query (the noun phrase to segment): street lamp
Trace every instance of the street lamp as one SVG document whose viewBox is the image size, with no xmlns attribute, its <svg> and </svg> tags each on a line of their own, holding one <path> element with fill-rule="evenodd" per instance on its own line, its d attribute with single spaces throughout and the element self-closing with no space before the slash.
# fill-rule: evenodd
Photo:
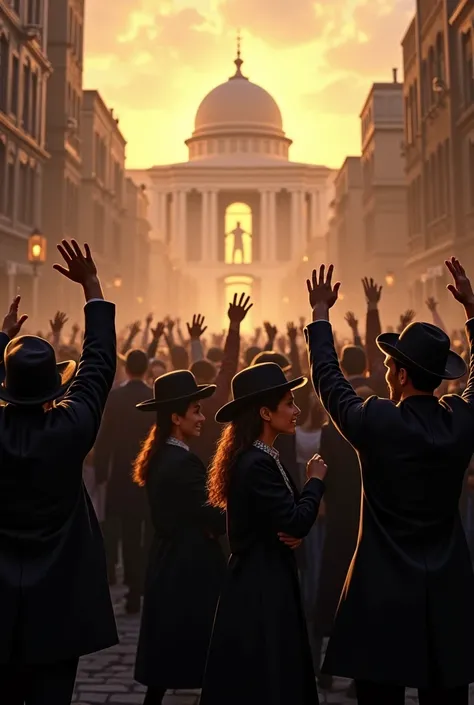
<svg viewBox="0 0 474 705">
<path fill-rule="evenodd" d="M 38 229 L 35 229 L 31 234 L 28 240 L 28 262 L 32 265 L 33 271 L 33 320 L 37 321 L 38 317 L 38 305 L 39 297 L 38 286 L 39 282 L 38 275 L 38 267 L 46 262 L 46 239 Z"/>
<path fill-rule="evenodd" d="M 392 287 L 395 283 L 395 277 L 393 273 L 394 272 L 387 272 L 386 276 L 385 277 L 385 281 L 388 287 Z"/>
</svg>

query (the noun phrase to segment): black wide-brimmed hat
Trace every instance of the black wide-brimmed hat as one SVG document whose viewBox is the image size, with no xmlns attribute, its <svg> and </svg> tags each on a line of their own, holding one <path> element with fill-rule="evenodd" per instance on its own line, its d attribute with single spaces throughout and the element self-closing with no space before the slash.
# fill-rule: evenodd
<svg viewBox="0 0 474 705">
<path fill-rule="evenodd" d="M 466 365 L 462 358 L 450 349 L 450 339 L 440 328 L 428 323 L 415 322 L 406 327 L 400 335 L 393 333 L 383 333 L 377 337 L 377 344 L 380 350 L 401 364 L 405 364 L 411 367 L 415 367 L 425 373 L 441 379 L 451 380 L 461 378 L 467 371 Z"/>
<path fill-rule="evenodd" d="M 177 402 L 188 400 L 190 401 L 208 398 L 214 393 L 217 385 L 198 385 L 194 376 L 189 370 L 179 370 L 170 372 L 156 379 L 154 383 L 154 398 L 143 402 L 139 403 L 136 408 L 142 411 L 156 411 Z"/>
<path fill-rule="evenodd" d="M 261 351 L 254 357 L 251 363 L 251 366 L 255 366 L 257 364 L 269 363 L 270 362 L 277 364 L 285 373 L 290 371 L 292 366 L 290 360 L 283 354 L 273 351 Z"/>
<path fill-rule="evenodd" d="M 71 360 L 57 363 L 53 347 L 45 340 L 37 336 L 24 335 L 13 339 L 8 344 L 4 353 L 4 375 L 3 382 L 0 388 L 0 399 L 16 405 L 41 405 L 63 396 L 74 376 L 77 367 L 76 362 Z"/>
<path fill-rule="evenodd" d="M 228 403 L 217 412 L 215 419 L 218 423 L 227 423 L 231 421 L 244 409 L 262 399 L 271 391 L 280 390 L 283 394 L 287 391 L 302 387 L 308 382 L 307 378 L 301 377 L 288 381 L 283 371 L 279 365 L 273 362 L 267 362 L 248 367 L 235 375 L 232 381 L 232 401 Z"/>
</svg>

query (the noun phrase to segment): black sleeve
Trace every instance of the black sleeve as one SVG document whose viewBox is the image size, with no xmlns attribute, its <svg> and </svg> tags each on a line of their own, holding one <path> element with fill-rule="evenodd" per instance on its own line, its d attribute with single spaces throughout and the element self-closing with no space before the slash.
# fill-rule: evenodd
<svg viewBox="0 0 474 705">
<path fill-rule="evenodd" d="M 223 535 L 226 531 L 226 518 L 225 513 L 218 509 L 209 505 L 207 501 L 207 472 L 205 466 L 197 456 L 189 454 L 183 474 L 186 479 L 185 499 L 186 509 L 200 526 L 214 535 Z"/>
<path fill-rule="evenodd" d="M 297 502 L 290 492 L 275 462 L 270 458 L 263 457 L 253 464 L 247 475 L 247 482 L 257 510 L 259 514 L 265 515 L 275 532 L 284 532 L 295 538 L 303 538 L 308 534 L 317 517 L 320 502 L 324 492 L 324 483 L 318 479 L 311 479 L 305 485 Z"/>
</svg>

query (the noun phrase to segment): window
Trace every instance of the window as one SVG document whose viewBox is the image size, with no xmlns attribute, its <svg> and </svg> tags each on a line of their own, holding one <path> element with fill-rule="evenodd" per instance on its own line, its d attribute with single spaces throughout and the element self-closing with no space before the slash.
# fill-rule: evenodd
<svg viewBox="0 0 474 705">
<path fill-rule="evenodd" d="M 474 210 L 474 141 L 469 141 L 468 159 L 469 177 L 469 202 L 470 210 Z"/>
<path fill-rule="evenodd" d="M 19 94 L 18 90 L 19 84 L 20 67 L 19 58 L 17 55 L 13 55 L 12 66 L 12 83 L 10 112 L 15 116 L 18 116 L 19 108 Z"/>
<path fill-rule="evenodd" d="M 5 34 L 1 34 L 0 37 L 0 111 L 7 113 L 8 93 L 9 58 L 9 45 L 8 40 Z"/>
<path fill-rule="evenodd" d="M 26 218 L 26 223 L 32 226 L 35 225 L 36 207 L 36 170 L 32 167 L 30 167 L 28 177 L 29 184 L 28 185 L 28 192 Z"/>
<path fill-rule="evenodd" d="M 241 203 L 233 203 L 227 207 L 225 214 L 225 262 L 229 264 L 247 264 L 252 262 L 252 210 L 247 204 Z"/>
<path fill-rule="evenodd" d="M 20 162 L 19 171 L 19 210 L 18 217 L 21 222 L 26 224 L 28 222 L 27 218 L 28 204 L 28 184 L 29 168 L 28 163 Z"/>
<path fill-rule="evenodd" d="M 12 1 L 11 5 L 19 17 L 20 16 L 21 8 L 21 0 L 12 0 Z"/>
<path fill-rule="evenodd" d="M 426 60 L 423 60 L 421 68 L 421 98 L 422 116 L 425 116 L 428 111 L 430 103 L 430 96 L 429 79 L 428 66 Z"/>
<path fill-rule="evenodd" d="M 27 7 L 27 24 L 32 25 L 37 24 L 37 4 L 39 0 L 28 0 Z"/>
<path fill-rule="evenodd" d="M 442 34 L 438 33 L 436 40 L 436 77 L 444 81 L 445 79 L 445 66 L 444 43 L 444 39 Z"/>
<path fill-rule="evenodd" d="M 14 207 L 15 195 L 16 187 L 15 189 L 16 167 L 16 156 L 13 154 L 11 154 L 8 159 L 7 172 L 7 184 L 6 207 L 6 213 L 9 218 L 13 220 L 14 216 Z"/>
<path fill-rule="evenodd" d="M 29 63 L 25 63 L 23 67 L 23 103 L 22 116 L 23 128 L 25 132 L 30 133 L 30 121 L 31 111 L 30 106 L 31 90 L 30 92 L 31 84 L 31 68 Z"/>
<path fill-rule="evenodd" d="M 38 74 L 33 72 L 31 79 L 31 133 L 34 138 L 39 138 L 38 129 L 38 113 L 39 109 L 38 92 Z"/>
<path fill-rule="evenodd" d="M 6 169 L 6 142 L 0 139 L 0 213 L 5 213 L 5 191 Z"/>
<path fill-rule="evenodd" d="M 473 48 L 473 31 L 471 30 L 463 34 L 461 38 L 462 73 L 462 88 L 463 100 L 465 107 L 467 107 L 474 103 L 474 71 Z"/>
</svg>

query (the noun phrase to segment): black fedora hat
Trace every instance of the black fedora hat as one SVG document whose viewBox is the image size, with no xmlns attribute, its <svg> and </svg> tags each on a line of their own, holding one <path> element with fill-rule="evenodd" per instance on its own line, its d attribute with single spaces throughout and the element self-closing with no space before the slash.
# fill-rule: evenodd
<svg viewBox="0 0 474 705">
<path fill-rule="evenodd" d="M 216 414 L 215 419 L 218 423 L 227 423 L 233 420 L 240 411 L 264 397 L 269 392 L 275 390 L 281 390 L 282 394 L 290 390 L 299 388 L 305 385 L 308 380 L 303 376 L 290 381 L 286 379 L 284 372 L 279 365 L 273 362 L 267 362 L 248 367 L 235 375 L 232 381 L 232 401 L 223 406 Z"/>
<path fill-rule="evenodd" d="M 24 335 L 13 339 L 8 344 L 4 353 L 4 378 L 0 390 L 0 399 L 16 405 L 40 405 L 61 397 L 65 392 L 73 378 L 77 367 L 76 362 L 68 361 L 57 363 L 54 348 L 45 340 L 37 336 Z"/>
<path fill-rule="evenodd" d="M 434 377 L 441 379 L 451 380 L 461 378 L 466 372 L 466 365 L 462 358 L 450 349 L 450 339 L 440 328 L 428 323 L 415 322 L 406 327 L 400 335 L 393 333 L 383 333 L 377 337 L 377 344 L 380 350 L 401 364 L 406 364 Z"/>
<path fill-rule="evenodd" d="M 187 400 L 191 401 L 211 397 L 216 388 L 216 385 L 198 385 L 194 376 L 189 370 L 179 370 L 167 373 L 156 379 L 154 383 L 154 398 L 143 402 L 139 403 L 136 408 L 142 411 L 153 411 L 168 406 L 173 403 Z"/>
<path fill-rule="evenodd" d="M 292 366 L 290 360 L 284 355 L 280 353 L 273 351 L 261 351 L 254 357 L 252 361 L 250 366 L 254 366 L 257 364 L 261 364 L 265 363 L 272 362 L 278 365 L 285 373 L 290 371 Z"/>
</svg>

